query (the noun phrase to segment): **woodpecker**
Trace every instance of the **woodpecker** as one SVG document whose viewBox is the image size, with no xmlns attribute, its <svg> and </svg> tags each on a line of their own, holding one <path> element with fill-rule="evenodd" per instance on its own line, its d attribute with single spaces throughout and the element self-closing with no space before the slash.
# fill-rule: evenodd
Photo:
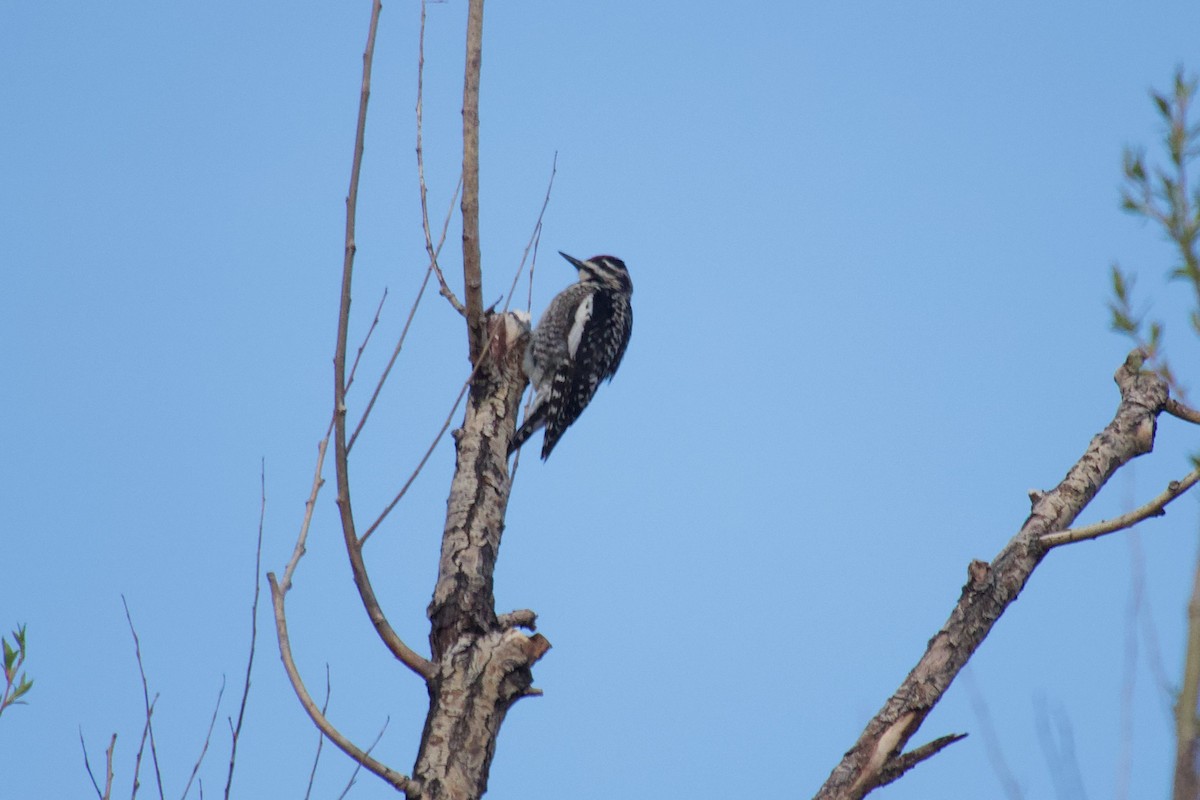
<svg viewBox="0 0 1200 800">
<path fill-rule="evenodd" d="M 559 251 L 561 255 L 578 270 L 579 281 L 563 290 L 553 299 L 534 330 L 524 357 L 524 369 L 535 391 L 534 399 L 524 422 L 514 435 L 508 453 L 512 453 L 540 428 L 545 428 L 541 457 L 545 460 L 567 428 L 579 417 L 594 395 L 600 382 L 614 377 L 629 342 L 632 326 L 632 284 L 624 262 L 610 255 L 601 255 L 582 261 Z"/>
</svg>

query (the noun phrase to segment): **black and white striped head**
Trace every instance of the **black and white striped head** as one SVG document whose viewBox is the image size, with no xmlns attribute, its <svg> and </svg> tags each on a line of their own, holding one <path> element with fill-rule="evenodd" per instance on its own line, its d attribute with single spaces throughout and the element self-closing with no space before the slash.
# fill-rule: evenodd
<svg viewBox="0 0 1200 800">
<path fill-rule="evenodd" d="M 610 255 L 598 255 L 584 261 L 578 259 L 559 251 L 565 259 L 577 268 L 580 282 L 596 284 L 612 290 L 620 292 L 628 296 L 632 295 L 632 283 L 626 267 L 622 260 Z"/>
</svg>

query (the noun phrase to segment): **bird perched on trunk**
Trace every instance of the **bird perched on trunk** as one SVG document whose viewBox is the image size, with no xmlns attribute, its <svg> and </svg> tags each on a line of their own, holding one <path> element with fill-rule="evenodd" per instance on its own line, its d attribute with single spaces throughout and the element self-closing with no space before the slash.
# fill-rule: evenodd
<svg viewBox="0 0 1200 800">
<path fill-rule="evenodd" d="M 540 428 L 545 428 L 541 459 L 546 459 L 567 428 L 577 419 L 594 395 L 601 380 L 611 379 L 617 370 L 629 342 L 632 325 L 632 284 L 624 262 L 612 256 L 601 255 L 582 261 L 560 252 L 578 271 L 579 281 L 560 292 L 552 301 L 534 330 L 524 357 L 524 369 L 535 391 L 533 402 L 524 422 L 516 432 L 509 447 L 510 455 Z"/>
</svg>

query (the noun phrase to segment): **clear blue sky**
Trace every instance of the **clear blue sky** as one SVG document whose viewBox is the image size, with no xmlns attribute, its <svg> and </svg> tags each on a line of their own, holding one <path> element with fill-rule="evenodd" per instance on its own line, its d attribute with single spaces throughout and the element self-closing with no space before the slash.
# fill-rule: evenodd
<svg viewBox="0 0 1200 800">
<path fill-rule="evenodd" d="M 1138 290 L 1167 319 L 1181 319 L 1163 281 L 1171 255 L 1158 233 L 1117 209 L 1121 148 L 1158 135 L 1147 89 L 1166 86 L 1177 63 L 1200 70 L 1200 4 L 1173 3 L 491 3 L 486 14 L 482 120 L 483 244 L 488 302 L 506 292 L 559 154 L 534 290 L 535 314 L 573 275 L 553 251 L 623 256 L 635 281 L 636 331 L 622 369 L 545 464 L 527 458 L 518 476 L 496 579 L 500 609 L 533 607 L 553 648 L 534 673 L 546 696 L 517 704 L 499 739 L 491 798 L 809 797 L 915 661 L 958 597 L 971 558 L 991 559 L 1027 516 L 1029 488 L 1051 488 L 1110 418 L 1119 398 L 1110 378 L 1129 346 L 1107 330 L 1107 270 L 1114 259 L 1141 274 Z M 167 795 L 181 794 L 224 676 L 228 687 L 204 771 L 205 797 L 219 795 L 248 639 L 261 459 L 266 461 L 265 569 L 281 570 L 291 551 L 328 414 L 344 208 L 369 3 L 2 3 L 0 7 L 0 411 L 7 422 L 0 478 L 0 627 L 28 623 L 34 692 L 0 721 L 3 800 L 89 797 L 78 731 L 97 760 L 115 730 L 118 795 L 127 795 L 141 719 L 141 690 L 120 599 L 127 597 L 141 638 Z M 1052 553 L 915 742 L 958 731 L 972 735 L 878 796 L 892 798 L 1004 797 L 970 685 L 988 712 L 996 746 L 1027 798 L 1165 797 L 1171 771 L 1170 682 L 1180 673 L 1184 612 L 1197 545 L 1197 502 L 1190 497 L 1137 532 Z M 407 311 L 424 265 L 413 154 L 417 3 L 387 2 L 380 31 L 360 209 L 356 342 L 386 285 L 385 316 L 351 399 L 359 409 Z M 387 656 L 358 605 L 327 490 L 288 604 L 297 659 L 316 693 L 331 668 L 333 721 L 364 744 L 390 719 L 377 757 L 409 772 L 426 707 L 425 689 Z M 384 505 L 416 463 L 466 375 L 465 336 L 449 306 L 431 293 L 352 465 L 360 517 Z M 397 630 L 423 650 L 452 452 L 447 440 L 366 552 L 377 590 Z M 317 736 L 282 675 L 266 600 L 235 790 L 240 798 L 302 797 Z M 464 1 L 429 6 L 425 113 L 431 203 L 440 219 L 457 177 Z M 1082 521 L 1119 514 L 1185 472 L 1196 433 L 1164 419 L 1157 450 L 1113 481 Z M 1083 789 L 1046 766 L 1045 723 L 1069 731 Z M 346 757 L 326 747 L 314 797 L 336 797 L 352 768 Z M 1179 321 L 1167 333 L 1180 367 L 1200 363 Z M 351 797 L 394 797 L 379 779 L 363 773 Z M 1129 616 L 1137 574 L 1147 585 L 1136 617 Z M 445 265 L 459 266 L 453 227 Z"/>
</svg>

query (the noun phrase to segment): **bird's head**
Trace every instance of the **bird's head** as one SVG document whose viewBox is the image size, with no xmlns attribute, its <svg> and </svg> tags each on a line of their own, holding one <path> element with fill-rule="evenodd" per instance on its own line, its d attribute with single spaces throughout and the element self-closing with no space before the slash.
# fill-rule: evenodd
<svg viewBox="0 0 1200 800">
<path fill-rule="evenodd" d="M 630 295 L 632 294 L 632 283 L 626 267 L 622 260 L 610 255 L 598 255 L 586 260 L 580 260 L 559 251 L 562 256 L 577 269 L 580 282 L 597 284 Z"/>
</svg>

